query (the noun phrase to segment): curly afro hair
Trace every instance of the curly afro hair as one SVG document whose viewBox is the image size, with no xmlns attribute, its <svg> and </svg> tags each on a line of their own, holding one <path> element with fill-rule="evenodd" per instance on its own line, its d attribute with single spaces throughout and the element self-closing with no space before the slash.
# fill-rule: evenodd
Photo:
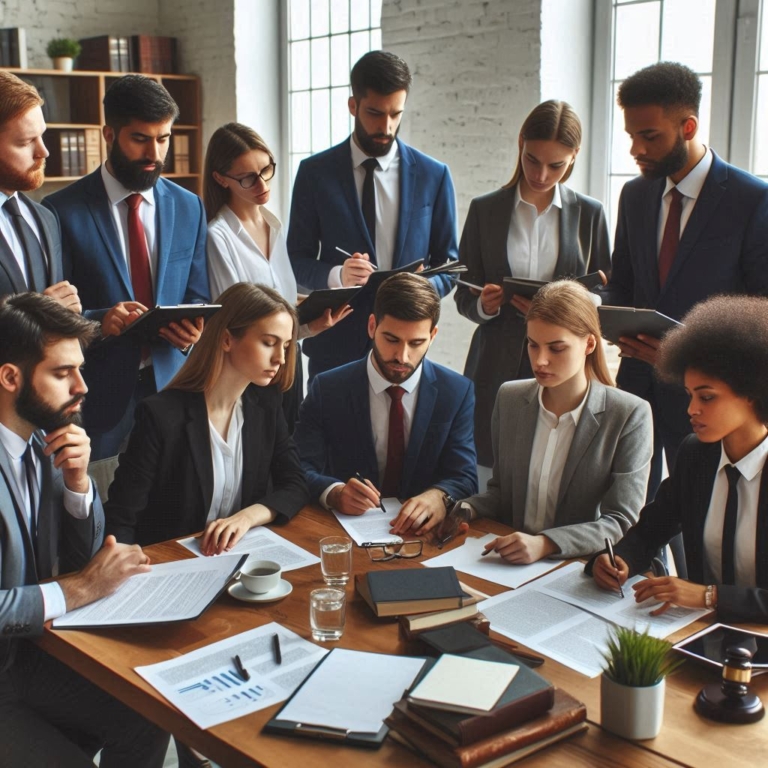
<svg viewBox="0 0 768 768">
<path fill-rule="evenodd" d="M 686 370 L 691 369 L 724 382 L 739 396 L 750 400 L 757 416 L 763 423 L 768 423 L 768 298 L 744 296 L 715 296 L 697 305 L 684 316 L 682 326 L 674 329 L 665 335 L 660 347 L 656 365 L 657 373 L 661 379 L 670 383 L 682 384 Z"/>
<path fill-rule="evenodd" d="M 640 106 L 657 105 L 665 109 L 686 108 L 698 116 L 702 93 L 702 83 L 697 74 L 687 66 L 674 62 L 662 62 L 642 68 L 627 78 L 620 84 L 617 95 L 617 102 L 622 109 Z"/>
</svg>

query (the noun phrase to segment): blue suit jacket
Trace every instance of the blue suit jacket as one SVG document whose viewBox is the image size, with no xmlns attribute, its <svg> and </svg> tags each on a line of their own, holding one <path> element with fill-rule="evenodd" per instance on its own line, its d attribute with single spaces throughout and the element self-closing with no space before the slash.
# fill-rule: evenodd
<svg viewBox="0 0 768 768">
<path fill-rule="evenodd" d="M 109 309 L 119 302 L 134 300 L 132 285 L 99 169 L 64 189 L 45 198 L 44 203 L 58 214 L 62 229 L 64 277 L 77 286 L 85 316 L 99 321 Z M 155 279 L 155 304 L 162 305 L 208 302 L 210 298 L 206 259 L 206 219 L 200 198 L 175 184 L 160 177 L 155 187 L 157 239 L 157 267 Z M 117 423 L 123 414 L 135 387 L 141 354 L 139 346 L 110 342 L 108 346 L 94 345 L 88 352 L 84 374 L 89 390 L 84 411 L 86 428 L 99 432 L 108 430 Z M 184 355 L 164 340 L 158 338 L 151 347 L 157 389 L 162 389 L 172 378 L 184 362 Z"/>
<path fill-rule="evenodd" d="M 312 497 L 315 501 L 330 484 L 346 481 L 358 472 L 379 487 L 380 481 L 370 418 L 367 358 L 318 375 L 312 382 L 308 395 L 301 405 L 299 420 L 294 434 Z M 402 500 L 419 494 L 431 487 L 437 487 L 457 498 L 463 498 L 477 491 L 476 457 L 473 430 L 474 389 L 469 379 L 442 366 L 424 360 L 416 407 L 405 457 L 399 495 Z"/>
<path fill-rule="evenodd" d="M 307 290 L 327 288 L 328 275 L 334 266 L 342 265 L 347 257 L 335 250 L 337 246 L 349 252 L 367 252 L 375 264 L 375 249 L 365 224 L 355 185 L 350 146 L 348 138 L 343 143 L 302 161 L 294 183 L 287 245 L 297 282 Z M 398 141 L 400 156 L 400 207 L 393 268 L 421 259 L 430 267 L 458 257 L 455 194 L 448 166 Z M 315 370 L 325 370 L 361 358 L 371 348 L 366 325 L 373 305 L 373 292 L 364 290 L 353 301 L 355 312 L 337 326 L 301 343 Z M 444 297 L 451 289 L 453 284 L 449 277 L 439 276 L 432 280 L 439 294 Z"/>
</svg>

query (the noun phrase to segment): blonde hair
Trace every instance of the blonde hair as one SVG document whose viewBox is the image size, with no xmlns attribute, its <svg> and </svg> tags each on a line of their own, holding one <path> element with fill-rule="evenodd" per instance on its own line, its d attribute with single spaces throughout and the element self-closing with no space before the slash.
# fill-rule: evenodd
<svg viewBox="0 0 768 768">
<path fill-rule="evenodd" d="M 614 386 L 614 382 L 608 369 L 601 339 L 601 329 L 597 309 L 587 289 L 575 280 L 563 279 L 546 284 L 535 294 L 525 321 L 537 320 L 561 327 L 582 338 L 592 334 L 596 340 L 595 349 L 586 356 L 585 365 L 588 378 L 597 380 L 606 386 Z"/>
<path fill-rule="evenodd" d="M 0 71 L 0 129 L 10 120 L 32 108 L 42 106 L 44 102 L 34 86 L 22 80 L 14 74 L 4 71 Z"/>
<path fill-rule="evenodd" d="M 285 312 L 290 315 L 293 325 L 292 342 L 286 352 L 285 364 L 281 366 L 271 385 L 277 385 L 283 393 L 292 387 L 294 379 L 296 360 L 297 316 L 294 307 L 272 288 L 250 283 L 236 283 L 222 293 L 215 303 L 221 304 L 222 308 L 207 322 L 200 339 L 191 352 L 187 360 L 166 388 L 198 392 L 210 392 L 221 374 L 224 358 L 223 342 L 226 330 L 235 338 L 240 338 L 253 323 L 261 319 L 280 312 Z"/>
<path fill-rule="evenodd" d="M 548 100 L 535 107 L 526 118 L 520 130 L 520 136 L 523 141 L 546 140 L 553 140 L 574 151 L 580 148 L 582 137 L 582 127 L 579 118 L 574 110 L 567 102 L 555 100 Z M 523 174 L 521 153 L 519 153 L 516 167 L 511 179 L 503 188 L 515 187 Z M 575 164 L 575 160 L 570 165 L 560 182 L 565 182 L 570 176 Z"/>
</svg>

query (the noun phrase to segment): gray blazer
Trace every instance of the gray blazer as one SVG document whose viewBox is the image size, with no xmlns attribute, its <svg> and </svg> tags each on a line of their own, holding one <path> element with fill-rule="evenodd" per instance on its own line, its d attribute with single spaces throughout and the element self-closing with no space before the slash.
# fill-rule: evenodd
<svg viewBox="0 0 768 768">
<path fill-rule="evenodd" d="M 53 467 L 52 459 L 43 455 L 41 441 L 35 436 L 35 448 L 42 467 L 42 489 L 38 519 L 38 551 L 36 559 L 24 515 L 23 496 L 17 484 L 10 457 L 0 443 L 0 589 L 0 673 L 12 665 L 15 654 L 15 644 L 18 639 L 42 634 L 44 613 L 42 594 L 37 584 L 41 580 L 79 569 L 88 562 L 101 546 L 103 538 L 104 518 L 103 510 L 97 493 L 87 520 L 77 520 L 67 513 L 63 505 L 63 479 L 61 471 Z"/>
<path fill-rule="evenodd" d="M 525 351 L 526 327 L 524 317 L 510 304 L 502 306 L 500 314 L 491 320 L 484 319 L 477 311 L 477 296 L 464 286 L 457 285 L 455 299 L 459 312 L 478 325 L 472 339 L 463 374 L 474 381 L 476 398 L 475 415 L 475 436 L 479 463 L 489 467 L 493 460 L 489 426 L 497 393 L 502 383 L 519 378 L 522 357 Z M 507 240 L 515 197 L 515 187 L 500 189 L 471 201 L 459 248 L 460 261 L 467 266 L 466 281 L 475 284 L 493 283 L 500 284 L 505 276 L 511 276 L 507 251 Z M 602 204 L 596 200 L 576 193 L 561 184 L 560 245 L 554 277 L 580 276 L 601 269 L 607 273 L 610 269 L 610 248 L 607 224 Z M 522 374 L 524 378 L 531 375 L 526 366 Z"/>
<path fill-rule="evenodd" d="M 593 380 L 575 432 L 560 484 L 554 527 L 540 532 L 548 536 L 560 549 L 560 558 L 587 556 L 603 549 L 606 536 L 616 543 L 638 519 L 639 511 L 644 505 L 652 451 L 652 419 L 649 404 L 635 396 Z M 481 516 L 493 517 L 519 530 L 523 531 L 531 450 L 539 411 L 538 384 L 530 379 L 505 383 L 499 391 L 492 419 L 493 473 L 486 492 L 466 499 Z"/>
</svg>

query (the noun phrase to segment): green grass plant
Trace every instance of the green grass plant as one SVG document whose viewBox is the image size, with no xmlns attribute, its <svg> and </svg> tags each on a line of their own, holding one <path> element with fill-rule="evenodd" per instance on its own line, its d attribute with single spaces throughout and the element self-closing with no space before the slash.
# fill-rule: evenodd
<svg viewBox="0 0 768 768">
<path fill-rule="evenodd" d="M 46 50 L 47 54 L 51 59 L 63 57 L 76 58 L 80 55 L 82 48 L 79 42 L 75 40 L 67 38 L 56 38 L 49 41 Z"/>
<path fill-rule="evenodd" d="M 646 687 L 655 685 L 682 664 L 683 659 L 673 658 L 671 651 L 671 644 L 665 640 L 650 636 L 647 629 L 642 633 L 623 627 L 617 627 L 611 634 L 604 658 L 607 664 L 605 672 L 613 681 L 621 685 L 636 687 Z"/>
</svg>

